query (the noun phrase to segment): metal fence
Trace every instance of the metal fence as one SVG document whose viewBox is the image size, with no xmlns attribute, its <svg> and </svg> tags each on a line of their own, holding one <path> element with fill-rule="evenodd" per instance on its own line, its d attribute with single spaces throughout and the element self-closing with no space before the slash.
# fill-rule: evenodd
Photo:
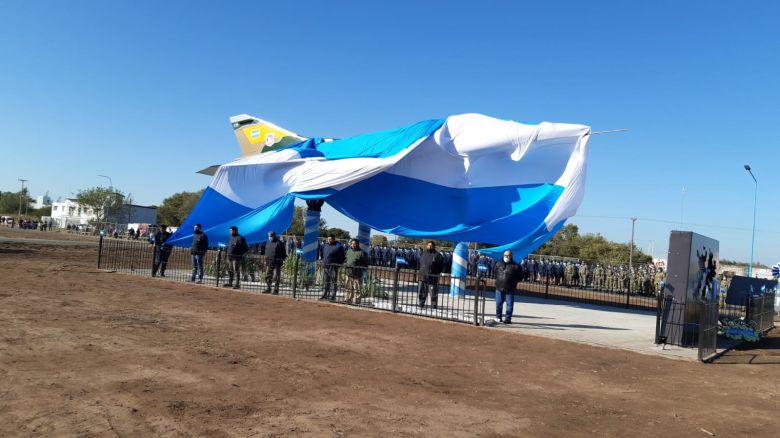
<svg viewBox="0 0 780 438">
<path fill-rule="evenodd" d="M 705 362 L 712 360 L 717 354 L 719 307 L 719 302 L 700 302 L 686 303 L 677 301 L 671 296 L 659 296 L 657 301 L 656 344 L 663 344 L 698 348 L 698 357 L 700 361 Z M 686 315 L 699 315 L 692 323 L 690 318 L 686 319 Z"/>
<path fill-rule="evenodd" d="M 764 333 L 773 328 L 774 324 L 775 310 L 774 306 L 775 302 L 775 293 L 767 294 L 748 297 L 748 303 L 746 307 L 746 320 L 755 322 L 757 331 Z"/>
<path fill-rule="evenodd" d="M 724 322 L 736 319 L 754 327 L 758 333 L 765 333 L 774 327 L 775 309 L 775 294 L 769 294 L 748 296 L 744 305 L 727 304 L 723 299 L 711 302 L 700 302 L 686 303 L 677 301 L 670 295 L 660 295 L 657 300 L 656 321 L 656 344 L 666 344 L 687 347 L 699 347 L 699 359 L 704 362 L 712 360 L 717 354 L 717 341 L 719 332 Z M 686 314 L 698 314 L 698 323 L 684 323 Z"/>
<path fill-rule="evenodd" d="M 358 277 L 349 275 L 347 267 L 338 265 L 324 265 L 320 262 L 306 262 L 296 255 L 270 264 L 255 244 L 237 267 L 229 261 L 224 249 L 211 249 L 204 254 L 203 284 L 220 287 L 237 287 L 242 290 L 259 293 L 269 292 L 300 299 L 317 300 L 322 298 L 350 305 L 480 325 L 493 322 L 495 279 L 492 272 L 482 269 L 466 277 L 465 288 L 451 288 L 453 280 L 449 273 L 443 273 L 431 281 L 421 283 L 418 271 L 404 266 L 368 266 Z M 161 254 L 148 241 L 105 238 L 100 238 L 98 268 L 142 276 L 152 276 L 155 261 L 161 262 L 156 274 L 170 280 L 182 282 L 202 280 L 192 269 L 193 263 L 189 248 L 173 247 Z M 613 306 L 647 309 L 655 309 L 655 297 L 578 285 L 556 284 L 553 277 L 526 276 L 518 285 L 518 293 L 553 299 L 559 299 Z M 232 284 L 230 272 L 234 268 L 241 269 L 240 277 L 234 273 Z M 491 308 L 485 311 L 489 301 Z"/>
<path fill-rule="evenodd" d="M 208 250 L 204 257 L 203 284 L 220 287 L 229 287 L 251 292 L 276 294 L 304 300 L 326 300 L 357 306 L 447 320 L 478 324 L 485 324 L 483 290 L 485 282 L 479 288 L 477 277 L 468 277 L 467 290 L 460 293 L 450 293 L 451 276 L 442 274 L 431 281 L 423 302 L 418 272 L 410 269 L 370 266 L 359 273 L 348 272 L 349 268 L 339 265 L 325 265 L 320 262 L 304 262 L 299 255 L 276 261 L 269 261 L 254 247 L 239 264 L 232 263 L 223 249 Z M 97 268 L 118 272 L 151 277 L 157 260 L 158 264 L 156 275 L 175 282 L 201 281 L 200 273 L 193 272 L 193 263 L 189 248 L 174 247 L 162 253 L 145 241 L 100 238 Z"/>
</svg>

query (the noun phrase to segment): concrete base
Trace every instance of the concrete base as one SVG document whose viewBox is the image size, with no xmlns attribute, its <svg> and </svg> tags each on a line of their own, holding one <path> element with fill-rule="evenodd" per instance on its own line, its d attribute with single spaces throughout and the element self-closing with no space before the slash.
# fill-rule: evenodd
<svg viewBox="0 0 780 438">
<path fill-rule="evenodd" d="M 486 325 L 491 325 L 497 329 L 528 335 L 542 336 L 610 348 L 623 349 L 644 354 L 658 355 L 685 360 L 697 360 L 698 352 L 697 348 L 686 348 L 671 346 L 655 346 L 654 341 L 656 317 L 655 312 L 651 311 L 632 310 L 524 296 L 517 296 L 511 325 L 496 323 L 494 319 L 492 324 L 487 322 L 494 317 L 486 317 Z M 490 300 L 486 305 L 486 315 L 494 314 L 495 302 Z"/>
</svg>

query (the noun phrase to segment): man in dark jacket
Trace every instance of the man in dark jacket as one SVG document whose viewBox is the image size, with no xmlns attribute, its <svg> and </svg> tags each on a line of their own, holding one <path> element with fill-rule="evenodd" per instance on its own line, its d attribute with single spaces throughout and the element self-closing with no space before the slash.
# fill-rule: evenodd
<svg viewBox="0 0 780 438">
<path fill-rule="evenodd" d="M 202 284 L 204 273 L 204 268 L 203 263 L 205 254 L 208 249 L 208 239 L 206 234 L 201 231 L 201 224 L 195 224 L 193 238 L 191 246 L 192 268 L 191 282 L 196 282 L 196 276 L 198 277 L 197 284 Z"/>
<path fill-rule="evenodd" d="M 336 242 L 335 235 L 332 234 L 328 236 L 327 241 L 322 248 L 321 259 L 324 277 L 324 290 L 323 294 L 320 298 L 321 301 L 330 298 L 331 301 L 336 300 L 337 290 L 338 269 L 345 260 L 345 252 L 343 247 L 340 243 Z"/>
<path fill-rule="evenodd" d="M 350 247 L 346 253 L 346 262 L 345 262 L 347 278 L 347 283 L 346 287 L 347 291 L 345 302 L 350 303 L 358 304 L 360 303 L 363 286 L 363 276 L 369 263 L 369 257 L 367 253 L 361 249 L 357 239 L 350 240 Z"/>
<path fill-rule="evenodd" d="M 158 269 L 161 277 L 165 277 L 165 272 L 168 260 L 172 250 L 172 246 L 164 244 L 171 235 L 167 228 L 167 225 L 161 224 L 158 231 L 153 235 L 152 242 L 154 245 L 154 258 L 152 272 L 152 277 L 156 277 Z"/>
<path fill-rule="evenodd" d="M 227 283 L 222 286 L 224 287 L 231 287 L 234 289 L 240 289 L 241 271 L 244 257 L 249 248 L 244 237 L 240 235 L 236 226 L 231 226 L 230 228 L 231 238 L 227 247 L 229 279 Z M 233 285 L 234 274 L 236 279 L 235 285 Z"/>
<path fill-rule="evenodd" d="M 512 250 L 506 250 L 503 255 L 503 259 L 496 263 L 494 270 L 496 277 L 496 290 L 495 294 L 496 308 L 496 319 L 510 325 L 513 311 L 514 295 L 516 292 L 516 287 L 521 278 L 521 267 L 513 259 Z M 506 316 L 502 320 L 502 315 L 503 305 L 506 300 Z"/>
<path fill-rule="evenodd" d="M 271 293 L 272 281 L 274 285 L 273 294 L 278 294 L 282 266 L 287 255 L 284 242 L 279 239 L 274 231 L 268 232 L 268 240 L 265 244 L 266 276 L 265 277 L 267 287 L 264 293 Z"/>
<path fill-rule="evenodd" d="M 420 255 L 419 282 L 418 293 L 419 307 L 424 308 L 429 292 L 431 296 L 431 304 L 433 309 L 437 309 L 438 289 L 438 283 L 439 277 L 444 267 L 444 260 L 440 253 L 436 251 L 434 241 L 428 241 L 426 245 L 426 250 Z"/>
</svg>

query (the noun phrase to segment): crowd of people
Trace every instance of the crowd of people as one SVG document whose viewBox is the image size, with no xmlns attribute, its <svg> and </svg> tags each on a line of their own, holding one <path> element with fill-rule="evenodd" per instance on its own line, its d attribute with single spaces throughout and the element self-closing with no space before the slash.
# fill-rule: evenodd
<svg viewBox="0 0 780 438">
<path fill-rule="evenodd" d="M 516 262 L 511 251 L 505 251 L 502 258 L 497 260 L 475 253 L 470 254 L 468 266 L 470 275 L 480 274 L 495 279 L 496 319 L 506 324 L 511 324 L 514 299 L 518 283 L 530 282 L 577 288 L 590 288 L 594 290 L 631 292 L 639 294 L 653 295 L 661 289 L 665 279 L 663 270 L 648 266 L 633 267 L 633 273 L 625 266 L 526 257 Z M 357 239 L 351 239 L 347 245 L 336 240 L 335 236 L 331 235 L 318 243 L 317 258 L 323 272 L 323 292 L 320 300 L 335 300 L 338 292 L 339 269 L 345 269 L 345 302 L 359 304 L 369 266 L 395 268 L 400 262 L 404 268 L 418 271 L 418 306 L 424 309 L 429 301 L 432 309 L 438 308 L 438 286 L 441 275 L 451 271 L 453 251 L 437 250 L 433 241 L 427 241 L 425 248 L 370 245 L 368 251 L 361 249 Z M 284 260 L 302 247 L 302 240 L 293 237 L 281 238 L 272 231 L 265 242 L 251 246 L 233 225 L 230 229 L 231 238 L 225 249 L 227 260 L 227 282 L 221 286 L 240 289 L 244 258 L 252 254 L 265 260 L 265 293 L 278 294 Z M 172 234 L 165 224 L 161 224 L 149 240 L 155 247 L 152 275 L 164 277 L 172 247 L 166 243 Z M 192 271 L 190 281 L 202 284 L 204 273 L 204 257 L 209 248 L 209 240 L 199 224 L 195 224 L 191 247 Z"/>
<path fill-rule="evenodd" d="M 33 230 L 46 231 L 51 230 L 53 225 L 52 221 L 22 219 L 18 221 L 11 217 L 2 216 L 4 217 L 0 217 L 0 225 L 12 228 L 19 227 L 20 229 Z"/>
</svg>

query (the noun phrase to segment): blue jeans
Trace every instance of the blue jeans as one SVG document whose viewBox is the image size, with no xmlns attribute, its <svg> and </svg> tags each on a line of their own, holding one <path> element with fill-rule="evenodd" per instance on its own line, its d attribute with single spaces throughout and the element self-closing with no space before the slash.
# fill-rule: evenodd
<svg viewBox="0 0 780 438">
<path fill-rule="evenodd" d="M 192 254 L 192 271 L 191 280 L 195 281 L 197 275 L 198 279 L 202 281 L 204 273 L 204 267 L 203 263 L 204 255 L 202 254 Z"/>
<path fill-rule="evenodd" d="M 505 321 L 511 321 L 513 311 L 514 301 L 514 294 L 510 293 L 503 292 L 497 289 L 495 293 L 496 309 L 496 318 L 501 319 L 503 305 L 506 300 L 506 314 Z"/>
</svg>

